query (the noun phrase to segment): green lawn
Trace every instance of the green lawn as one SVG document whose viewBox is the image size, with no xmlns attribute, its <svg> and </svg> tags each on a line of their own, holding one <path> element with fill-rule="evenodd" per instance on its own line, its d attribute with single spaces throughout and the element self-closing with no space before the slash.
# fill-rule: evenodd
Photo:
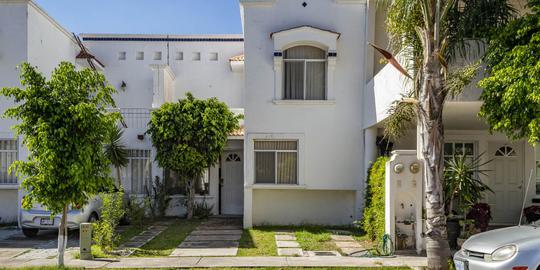
<svg viewBox="0 0 540 270">
<path fill-rule="evenodd" d="M 237 256 L 277 256 L 277 249 L 274 236 L 274 232 L 272 229 L 258 228 L 253 229 L 244 230 L 243 234 L 240 240 Z"/>
<path fill-rule="evenodd" d="M 306 251 L 339 251 L 338 247 L 332 242 L 331 237 L 330 228 L 322 226 L 268 226 L 256 227 L 253 229 L 245 230 L 240 241 L 240 244 L 237 256 L 277 256 L 277 248 L 275 244 L 275 231 L 282 230 L 290 231 L 294 233 L 301 248 Z M 363 244 L 368 243 L 367 239 L 362 232 L 349 228 L 335 228 L 350 230 L 356 240 L 359 241 Z"/>
<path fill-rule="evenodd" d="M 388 267 L 366 268 L 340 267 L 270 267 L 266 268 L 262 267 L 256 268 L 192 268 L 198 270 L 206 270 L 210 269 L 217 270 L 243 270 L 247 269 L 262 270 L 410 270 L 410 268 L 404 267 Z M 55 270 L 59 269 L 72 270 L 83 270 L 83 268 L 74 268 L 70 267 L 62 268 L 58 268 L 55 266 L 43 266 L 41 267 L 35 267 L 13 268 L 0 268 L 0 270 L 9 269 L 32 270 Z M 145 268 L 151 270 L 158 269 L 165 270 L 180 269 L 178 268 Z M 124 270 L 133 270 L 135 269 L 129 268 L 124 268 Z M 103 269 L 101 268 L 95 268 L 98 269 Z"/>
<path fill-rule="evenodd" d="M 331 239 L 331 233 L 327 229 L 323 227 L 313 226 L 302 227 L 294 228 L 295 233 L 297 241 L 300 245 L 303 250 L 308 251 L 338 251 L 338 249 Z"/>
<path fill-rule="evenodd" d="M 165 256 L 170 255 L 175 248 L 200 224 L 200 220 L 195 220 L 175 219 L 173 224 L 171 225 L 164 231 L 142 247 L 138 249 L 136 249 L 132 256 L 146 257 Z"/>
</svg>

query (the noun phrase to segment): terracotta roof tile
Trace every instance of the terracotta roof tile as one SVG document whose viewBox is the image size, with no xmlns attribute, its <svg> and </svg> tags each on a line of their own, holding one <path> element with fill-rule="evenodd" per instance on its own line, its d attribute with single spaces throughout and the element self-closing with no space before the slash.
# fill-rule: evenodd
<svg viewBox="0 0 540 270">
<path fill-rule="evenodd" d="M 244 54 L 242 54 L 240 55 L 234 56 L 230 58 L 229 57 L 229 61 L 244 61 L 244 58 L 245 60 Z"/>
<path fill-rule="evenodd" d="M 240 128 L 234 131 L 229 134 L 231 136 L 244 136 L 244 126 L 242 126 L 244 125 L 240 126 Z"/>
</svg>

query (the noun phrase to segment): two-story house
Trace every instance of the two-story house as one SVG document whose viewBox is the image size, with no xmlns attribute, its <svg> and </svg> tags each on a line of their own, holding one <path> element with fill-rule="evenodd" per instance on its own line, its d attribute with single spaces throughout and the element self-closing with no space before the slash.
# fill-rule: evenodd
<svg viewBox="0 0 540 270">
<path fill-rule="evenodd" d="M 144 196 L 157 175 L 165 181 L 168 193 L 173 199 L 167 212 L 170 216 L 183 214 L 184 187 L 174 173 L 160 168 L 154 160 L 155 152 L 145 131 L 151 110 L 166 102 L 172 102 L 191 92 L 198 98 L 217 97 L 234 111 L 245 115 L 242 129 L 230 135 L 228 144 L 217 165 L 211 168 L 197 184 L 197 200 L 211 204 L 215 215 L 243 215 L 245 228 L 262 224 L 320 224 L 347 225 L 360 218 L 363 208 L 366 171 L 378 154 L 376 137 L 382 135 L 382 123 L 386 117 L 389 104 L 404 92 L 403 78 L 391 67 L 379 63 L 380 56 L 374 53 L 368 41 L 384 47 L 387 43 L 384 22 L 385 15 L 372 0 L 239 0 L 244 35 L 197 35 L 79 34 L 81 40 L 92 56 L 82 54 L 75 38 L 30 0 L 0 0 L 0 86 L 19 86 L 17 64 L 27 61 L 48 75 L 60 61 L 69 61 L 83 69 L 91 60 L 119 92 L 114 96 L 118 109 L 124 117 L 125 126 L 123 140 L 129 149 L 129 164 L 122 171 L 122 184 L 132 196 Z M 478 99 L 479 90 L 472 89 L 470 93 L 448 103 L 445 116 L 448 156 L 457 150 L 476 155 L 485 152 L 496 160 L 493 177 L 487 180 L 497 192 L 488 200 L 495 208 L 494 220 L 500 223 L 511 223 L 515 217 L 505 214 L 517 207 L 501 201 L 518 201 L 525 197 L 530 200 L 536 196 L 534 187 L 529 194 L 524 194 L 523 177 L 539 163 L 540 152 L 524 142 L 510 142 L 500 134 L 488 135 L 487 127 L 475 116 L 481 103 Z M 11 119 L 1 119 L 0 127 L 0 222 L 16 221 L 23 192 L 19 190 L 20 179 L 7 172 L 8 165 L 16 159 L 26 159 L 27 152 L 20 138 L 14 138 Z M 415 129 L 407 137 L 396 143 L 394 149 L 416 149 Z M 0 100 L 1 112 L 13 104 L 11 100 Z"/>
</svg>

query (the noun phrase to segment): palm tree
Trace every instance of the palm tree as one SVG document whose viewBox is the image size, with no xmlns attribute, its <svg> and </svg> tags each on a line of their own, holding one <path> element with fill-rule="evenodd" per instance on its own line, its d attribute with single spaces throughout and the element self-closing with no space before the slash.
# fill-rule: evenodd
<svg viewBox="0 0 540 270">
<path fill-rule="evenodd" d="M 128 162 L 129 162 L 128 157 L 128 152 L 126 146 L 122 142 L 122 138 L 123 132 L 118 126 L 110 132 L 108 136 L 104 147 L 105 149 L 105 153 L 108 158 L 111 162 L 111 164 L 115 167 L 117 175 L 117 187 L 121 186 L 121 177 L 120 168 L 127 166 Z"/>
<path fill-rule="evenodd" d="M 452 61 L 459 57 L 466 57 L 472 40 L 480 44 L 489 36 L 490 28 L 502 25 L 512 18 L 513 10 L 506 0 L 379 0 L 388 13 L 386 21 L 391 50 L 397 53 L 399 59 L 406 64 L 404 69 L 408 71 L 412 80 L 412 89 L 403 100 L 395 102 L 390 110 L 391 115 L 386 121 L 385 132 L 387 136 L 396 137 L 403 135 L 410 122 L 416 121 L 418 136 L 418 156 L 424 162 L 426 222 L 426 246 L 429 269 L 447 269 L 450 252 L 447 239 L 443 184 L 444 169 L 443 148 L 444 141 L 443 112 L 444 103 L 448 95 L 457 95 L 476 75 L 479 65 L 475 63 L 461 68 L 452 68 Z M 393 59 L 390 64 L 399 66 Z M 391 55 L 386 58 L 394 59 Z"/>
</svg>

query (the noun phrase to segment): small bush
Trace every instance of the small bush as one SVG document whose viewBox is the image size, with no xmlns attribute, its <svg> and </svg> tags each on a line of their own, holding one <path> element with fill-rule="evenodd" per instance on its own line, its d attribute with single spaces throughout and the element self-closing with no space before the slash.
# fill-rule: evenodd
<svg viewBox="0 0 540 270">
<path fill-rule="evenodd" d="M 145 189 L 147 197 L 150 198 L 150 204 L 151 214 L 153 218 L 157 217 L 161 217 L 165 216 L 165 213 L 168 207 L 171 200 L 167 193 L 167 188 L 165 184 L 165 181 L 161 181 L 157 175 L 152 185 L 152 192 L 147 188 Z"/>
<path fill-rule="evenodd" d="M 363 217 L 361 224 L 369 239 L 374 240 L 381 240 L 384 234 L 385 220 L 385 168 L 388 157 L 379 157 L 372 165 L 369 170 L 365 201 L 365 205 Z"/>
<path fill-rule="evenodd" d="M 206 201 L 204 200 L 201 202 L 196 202 L 195 200 L 194 204 L 193 215 L 198 218 L 203 219 L 210 217 L 212 214 L 213 205 L 208 205 Z"/>
<path fill-rule="evenodd" d="M 109 252 L 113 250 L 117 242 L 117 238 L 115 232 L 116 228 L 120 221 L 120 220 L 125 213 L 123 209 L 123 190 L 118 192 L 103 194 L 101 196 L 103 203 L 101 209 L 101 213 L 100 220 L 93 224 L 93 240 L 102 250 Z"/>
<path fill-rule="evenodd" d="M 129 220 L 132 225 L 137 226 L 141 228 L 144 226 L 146 215 L 146 208 L 147 210 L 150 204 L 150 200 L 147 196 L 142 202 L 138 202 L 137 198 L 132 198 L 128 201 L 127 206 L 127 215 Z"/>
</svg>

